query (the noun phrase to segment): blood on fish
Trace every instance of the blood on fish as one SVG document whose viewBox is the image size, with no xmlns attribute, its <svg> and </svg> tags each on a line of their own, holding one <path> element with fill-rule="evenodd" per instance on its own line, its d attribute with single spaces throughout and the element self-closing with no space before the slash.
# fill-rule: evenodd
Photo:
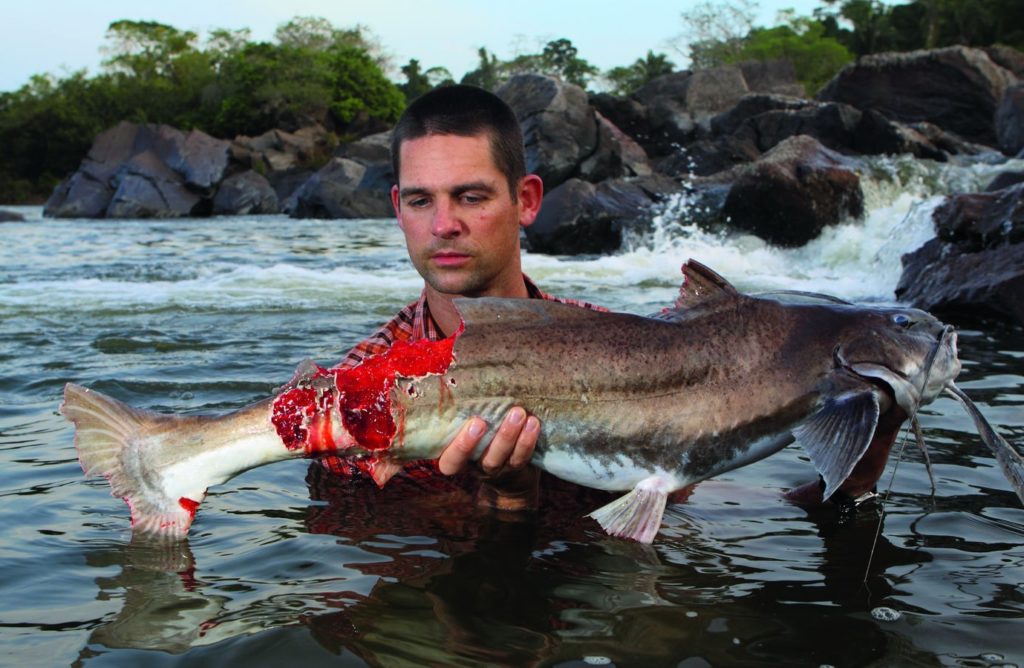
<svg viewBox="0 0 1024 668">
<path fill-rule="evenodd" d="M 303 448 L 309 456 L 337 451 L 339 444 L 334 441 L 331 419 L 332 409 L 336 408 L 344 429 L 360 447 L 368 451 L 382 451 L 391 446 L 398 430 L 392 411 L 391 392 L 398 376 L 415 378 L 445 373 L 454 360 L 453 350 L 456 339 L 462 331 L 461 327 L 455 335 L 439 341 L 421 340 L 413 342 L 399 341 L 384 353 L 366 358 L 359 366 L 326 370 L 317 366 L 312 374 L 302 379 L 300 385 L 284 392 L 274 401 L 271 421 L 286 447 L 291 450 Z M 325 389 L 313 380 L 333 375 L 333 382 Z"/>
<path fill-rule="evenodd" d="M 180 497 L 178 501 L 179 505 L 187 512 L 193 519 L 200 504 L 201 503 L 186 497 Z"/>
</svg>

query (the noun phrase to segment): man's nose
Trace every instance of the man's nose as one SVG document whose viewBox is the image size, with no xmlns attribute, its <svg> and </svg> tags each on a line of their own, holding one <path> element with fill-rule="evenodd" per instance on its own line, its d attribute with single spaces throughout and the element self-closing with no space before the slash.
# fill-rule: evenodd
<svg viewBox="0 0 1024 668">
<path fill-rule="evenodd" d="M 431 231 L 434 236 L 441 238 L 450 238 L 459 234 L 461 230 L 461 224 L 458 218 L 455 210 L 451 202 L 443 199 L 437 201 L 434 210 L 431 225 Z"/>
</svg>

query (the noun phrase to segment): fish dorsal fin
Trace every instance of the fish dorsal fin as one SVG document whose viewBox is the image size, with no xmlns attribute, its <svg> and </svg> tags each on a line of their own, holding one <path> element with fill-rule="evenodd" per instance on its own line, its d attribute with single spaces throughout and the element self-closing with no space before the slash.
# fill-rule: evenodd
<svg viewBox="0 0 1024 668">
<path fill-rule="evenodd" d="M 659 313 L 652 316 L 659 319 L 673 321 L 686 320 L 696 306 L 705 306 L 725 299 L 737 297 L 741 295 L 726 279 L 708 267 L 691 258 L 682 267 L 684 279 L 674 306 L 666 308 Z"/>
<path fill-rule="evenodd" d="M 859 390 L 851 390 L 827 397 L 820 409 L 803 423 L 793 429 L 793 435 L 809 455 L 816 469 L 826 484 L 822 497 L 827 500 L 847 478 L 870 446 L 880 415 L 879 401 L 874 389 L 866 386 Z"/>
<path fill-rule="evenodd" d="M 610 314 L 544 299 L 525 299 L 483 297 L 479 298 L 456 298 L 454 303 L 467 329 L 478 329 L 485 325 L 520 326 L 525 325 L 546 326 L 558 322 L 592 321 L 596 318 L 612 316 L 623 316 L 627 314 Z"/>
</svg>

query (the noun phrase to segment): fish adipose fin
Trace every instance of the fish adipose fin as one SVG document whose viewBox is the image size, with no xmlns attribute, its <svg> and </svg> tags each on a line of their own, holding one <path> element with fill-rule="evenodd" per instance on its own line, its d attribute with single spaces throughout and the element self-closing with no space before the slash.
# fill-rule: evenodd
<svg viewBox="0 0 1024 668">
<path fill-rule="evenodd" d="M 846 479 L 869 447 L 879 420 L 880 410 L 878 397 L 872 389 L 860 391 L 851 391 L 827 398 L 819 410 L 802 424 L 793 429 L 793 435 L 808 453 L 815 467 L 825 483 L 823 498 L 828 499 Z"/>
<path fill-rule="evenodd" d="M 82 468 L 87 475 L 101 474 L 108 479 L 112 489 L 112 495 L 122 497 L 128 505 L 131 511 L 133 529 L 167 538 L 184 538 L 204 494 L 193 494 L 199 498 L 184 497 L 171 499 L 141 487 L 142 472 L 130 470 L 134 466 L 141 469 L 141 463 L 129 455 L 139 449 L 140 439 L 139 435 L 144 425 L 154 419 L 155 414 L 134 408 L 103 394 L 69 382 L 65 387 L 64 399 L 60 412 L 76 425 L 75 443 Z"/>
<path fill-rule="evenodd" d="M 608 534 L 634 540 L 647 544 L 652 543 L 660 527 L 668 496 L 672 489 L 663 477 L 653 476 L 639 482 L 632 491 L 610 503 L 592 512 L 588 516 L 596 520 Z"/>
</svg>

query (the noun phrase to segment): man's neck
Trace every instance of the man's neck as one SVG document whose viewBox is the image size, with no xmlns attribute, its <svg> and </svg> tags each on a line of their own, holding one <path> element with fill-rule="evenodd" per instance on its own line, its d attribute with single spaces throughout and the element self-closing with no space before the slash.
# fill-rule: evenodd
<svg viewBox="0 0 1024 668">
<path fill-rule="evenodd" d="M 441 293 L 433 289 L 428 285 L 426 289 L 426 298 L 430 314 L 443 336 L 451 336 L 461 327 L 462 320 L 452 300 L 465 296 Z M 521 280 L 513 287 L 493 294 L 481 295 L 482 296 L 512 298 L 529 298 L 529 293 L 526 286 L 525 280 Z"/>
</svg>

